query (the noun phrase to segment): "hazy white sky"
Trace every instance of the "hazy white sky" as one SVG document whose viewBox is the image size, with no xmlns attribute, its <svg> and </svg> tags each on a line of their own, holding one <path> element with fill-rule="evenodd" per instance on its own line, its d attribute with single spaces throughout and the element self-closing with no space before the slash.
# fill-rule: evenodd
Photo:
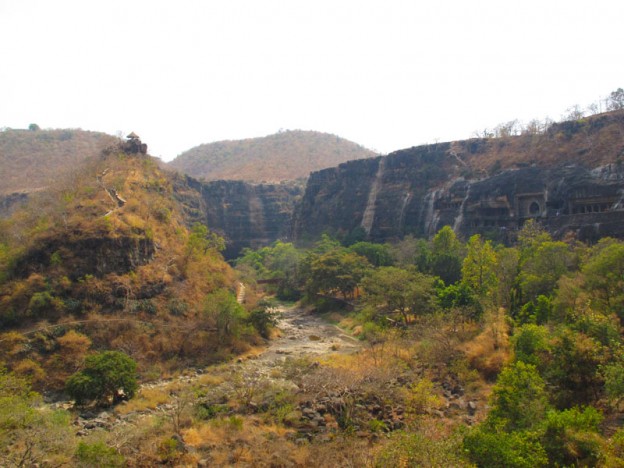
<svg viewBox="0 0 624 468">
<path fill-rule="evenodd" d="M 586 106 L 624 85 L 624 2 L 613 0 L 505 0 L 313 0 L 169 0 L 0 0 L 0 127 L 24 128 L 35 122 L 43 128 L 80 128 L 111 133 L 136 131 L 149 146 L 150 153 L 168 160 L 196 145 L 219 140 L 263 136 L 284 129 L 305 129 L 334 133 L 384 153 L 422 143 L 468 138 L 476 131 L 518 118 L 524 121 L 548 116 L 556 120 L 572 105 Z"/>
</svg>

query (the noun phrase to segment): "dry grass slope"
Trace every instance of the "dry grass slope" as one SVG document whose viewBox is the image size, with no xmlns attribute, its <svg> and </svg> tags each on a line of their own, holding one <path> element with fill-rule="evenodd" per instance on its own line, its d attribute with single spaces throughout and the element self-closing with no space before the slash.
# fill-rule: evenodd
<svg viewBox="0 0 624 468">
<path fill-rule="evenodd" d="M 86 131 L 75 129 L 41 130 L 36 131 L 8 129 L 0 132 L 0 195 L 16 192 L 31 192 L 47 187 L 60 176 L 69 173 L 84 160 L 99 155 L 104 148 L 110 146 L 116 142 L 117 138 L 103 133 Z"/>
<path fill-rule="evenodd" d="M 233 141 L 224 141 L 200 145 L 183 153 L 170 163 L 170 167 L 195 177 L 210 180 L 243 180 L 253 182 L 276 182 L 307 177 L 310 172 L 334 166 L 349 160 L 368 158 L 376 156 L 374 152 L 354 143 L 334 135 L 319 132 L 295 130 L 282 132 L 265 137 Z"/>
</svg>

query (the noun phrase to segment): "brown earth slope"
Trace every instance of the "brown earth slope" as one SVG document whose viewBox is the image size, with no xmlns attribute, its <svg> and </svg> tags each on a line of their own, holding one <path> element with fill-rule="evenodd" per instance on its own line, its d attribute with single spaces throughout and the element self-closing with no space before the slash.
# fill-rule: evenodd
<svg viewBox="0 0 624 468">
<path fill-rule="evenodd" d="M 22 130 L 8 129 L 0 132 L 0 195 L 4 195 L 17 192 L 25 193 L 35 191 L 48 186 L 62 175 L 70 172 L 83 160 L 100 154 L 102 150 L 118 141 L 115 137 L 103 133 L 71 129 L 43 130 Z"/>
</svg>

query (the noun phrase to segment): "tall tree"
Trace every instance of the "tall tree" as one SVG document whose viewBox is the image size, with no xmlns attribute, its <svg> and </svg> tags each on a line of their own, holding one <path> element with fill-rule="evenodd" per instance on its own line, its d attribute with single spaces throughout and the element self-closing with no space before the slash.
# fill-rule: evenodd
<svg viewBox="0 0 624 468">
<path fill-rule="evenodd" d="M 395 267 L 381 267 L 366 277 L 362 283 L 365 293 L 365 302 L 373 306 L 383 315 L 389 317 L 399 315 L 405 324 L 409 323 L 409 316 L 420 315 L 433 311 L 435 307 L 435 297 L 434 278 L 414 270 L 409 271 Z"/>
<path fill-rule="evenodd" d="M 475 234 L 469 240 L 467 244 L 467 253 L 462 265 L 462 281 L 469 286 L 478 294 L 482 296 L 492 296 L 495 291 L 498 282 L 496 274 L 496 268 L 498 261 L 497 256 L 489 240 L 484 242 L 479 234 Z"/>
<path fill-rule="evenodd" d="M 430 262 L 430 273 L 439 277 L 447 284 L 452 284 L 460 280 L 462 262 L 461 253 L 462 247 L 454 232 L 450 226 L 443 226 L 434 237 L 432 241 L 432 252 Z"/>
<path fill-rule="evenodd" d="M 352 298 L 355 290 L 364 276 L 370 265 L 366 259 L 358 255 L 343 248 L 336 248 L 320 255 L 316 255 L 310 260 L 309 269 L 309 274 L 306 287 L 308 293 L 313 295 L 320 293 L 332 294 L 338 292 L 342 295 L 344 299 Z"/>
</svg>

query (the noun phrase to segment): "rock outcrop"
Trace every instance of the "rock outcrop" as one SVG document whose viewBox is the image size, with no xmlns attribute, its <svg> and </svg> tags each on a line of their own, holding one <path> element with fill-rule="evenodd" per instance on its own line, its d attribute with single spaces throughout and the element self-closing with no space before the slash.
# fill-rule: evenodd
<svg viewBox="0 0 624 468">
<path fill-rule="evenodd" d="M 185 182 L 176 184 L 177 197 L 181 197 L 188 217 L 193 222 L 197 221 L 204 222 L 210 229 L 224 237 L 226 241 L 225 258 L 235 258 L 244 247 L 257 248 L 268 245 L 277 240 L 290 240 L 292 212 L 302 192 L 300 186 L 293 184 L 251 184 L 239 181 L 223 181 L 201 182 L 186 176 Z"/>
<path fill-rule="evenodd" d="M 154 257 L 156 248 L 153 240 L 146 236 L 126 236 L 112 237 L 103 235 L 96 237 L 82 237 L 75 239 L 69 239 L 54 237 L 43 241 L 28 251 L 19 261 L 14 269 L 14 276 L 24 278 L 33 273 L 44 271 L 55 263 L 54 256 L 61 258 L 67 268 L 71 270 L 70 279 L 77 280 L 88 275 L 102 277 L 110 273 L 124 274 L 150 262 Z"/>
</svg>

